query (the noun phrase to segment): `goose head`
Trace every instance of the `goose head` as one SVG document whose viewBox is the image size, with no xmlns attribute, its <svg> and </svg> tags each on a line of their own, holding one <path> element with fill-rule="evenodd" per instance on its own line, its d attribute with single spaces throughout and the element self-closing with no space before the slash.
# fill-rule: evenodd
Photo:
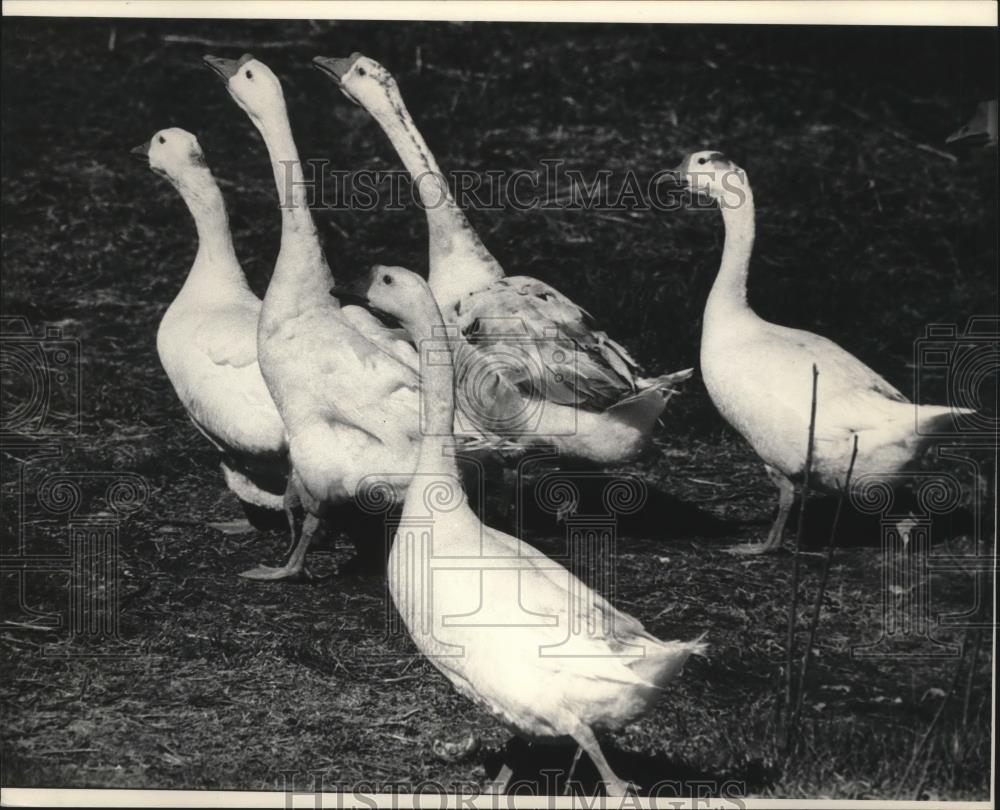
<svg viewBox="0 0 1000 810">
<path fill-rule="evenodd" d="M 673 172 L 682 184 L 697 194 L 702 195 L 716 201 L 723 207 L 739 207 L 746 199 L 749 192 L 749 187 L 745 173 L 742 169 L 720 152 L 713 150 L 705 150 L 689 154 Z"/>
<path fill-rule="evenodd" d="M 267 118 L 269 114 L 284 109 L 284 97 L 280 81 L 268 67 L 250 54 L 245 54 L 237 60 L 207 55 L 203 57 L 205 64 L 215 72 L 224 82 L 229 93 L 240 107 L 256 122 Z"/>
<path fill-rule="evenodd" d="M 370 271 L 350 283 L 333 287 L 329 293 L 338 299 L 342 305 L 355 304 L 362 306 L 380 317 L 393 321 L 412 333 L 413 329 L 432 321 L 439 316 L 429 287 L 421 276 L 403 267 L 396 266 L 374 265 Z"/>
<path fill-rule="evenodd" d="M 313 59 L 314 66 L 331 79 L 349 100 L 370 110 L 375 110 L 391 105 L 391 97 L 398 94 L 398 87 L 394 78 L 389 71 L 376 61 L 360 53 L 356 52 L 345 58 L 339 58 L 318 56 Z"/>
<path fill-rule="evenodd" d="M 202 149 L 197 139 L 192 133 L 180 128 L 168 128 L 159 131 L 146 143 L 132 149 L 131 153 L 141 160 L 147 161 L 150 168 L 155 172 L 166 177 L 175 183 L 192 169 L 205 169 L 207 165 Z"/>
</svg>

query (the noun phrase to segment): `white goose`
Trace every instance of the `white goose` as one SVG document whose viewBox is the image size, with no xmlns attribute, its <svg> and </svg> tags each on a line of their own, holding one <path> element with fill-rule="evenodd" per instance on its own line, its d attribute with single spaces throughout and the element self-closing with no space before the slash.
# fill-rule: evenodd
<svg viewBox="0 0 1000 810">
<path fill-rule="evenodd" d="M 262 373 L 286 426 L 292 470 L 289 496 L 295 547 L 287 563 L 279 568 L 260 567 L 253 576 L 262 579 L 280 579 L 305 575 L 304 558 L 321 516 L 332 506 L 354 499 L 359 482 L 382 474 L 400 502 L 407 482 L 398 473 L 409 473 L 415 465 L 420 433 L 419 416 L 420 399 L 416 350 L 396 331 L 387 330 L 369 311 L 357 306 L 342 307 L 328 294 L 333 282 L 309 209 L 299 155 L 294 142 L 280 81 L 266 65 L 247 54 L 237 61 L 207 55 L 204 60 L 223 78 L 230 94 L 261 133 L 269 154 L 281 205 L 281 244 L 270 285 L 264 300 L 258 333 L 258 349 Z"/>
<path fill-rule="evenodd" d="M 158 131 L 149 142 L 131 151 L 148 162 L 151 169 L 167 178 L 180 193 L 194 220 L 198 236 L 198 251 L 184 285 L 163 316 L 157 332 L 157 350 L 164 369 L 192 422 L 222 453 L 221 467 L 226 481 L 253 523 L 262 523 L 267 510 L 280 518 L 288 471 L 284 425 L 262 377 L 257 359 L 257 330 L 262 301 L 252 292 L 235 254 L 224 200 L 195 136 L 179 127 Z"/>
<path fill-rule="evenodd" d="M 429 284 L 448 324 L 457 326 L 474 347 L 458 362 L 460 390 L 485 369 L 503 369 L 490 396 L 501 395 L 513 405 L 489 427 L 526 445 L 537 440 L 557 446 L 564 454 L 603 463 L 620 463 L 636 458 L 648 445 L 653 428 L 678 383 L 690 377 L 691 369 L 649 380 L 637 376 L 637 363 L 622 346 L 595 327 L 590 315 L 547 283 L 525 276 L 507 277 L 496 259 L 488 251 L 453 198 L 436 161 L 405 107 L 395 80 L 383 66 L 357 52 L 347 59 L 316 57 L 313 63 L 336 82 L 344 94 L 370 112 L 387 134 L 417 186 L 426 213 L 429 231 Z"/>
<path fill-rule="evenodd" d="M 353 293 L 365 295 L 371 305 L 398 318 L 417 344 L 434 354 L 436 362 L 422 362 L 422 388 L 433 422 L 422 438 L 416 471 L 406 496 L 400 526 L 389 560 L 388 583 L 395 604 L 417 646 L 460 692 L 488 709 L 518 734 L 533 740 L 570 737 L 592 758 L 610 795 L 624 795 L 626 784 L 609 768 L 594 731 L 619 729 L 647 712 L 692 654 L 703 654 L 706 646 L 701 640 L 662 642 L 648 633 L 637 619 L 618 610 L 560 565 L 517 538 L 485 526 L 468 506 L 453 454 L 454 373 L 448 349 L 456 340 L 442 337 L 443 320 L 428 285 L 417 275 L 403 268 L 375 267 L 368 278 L 351 286 Z M 506 766 L 499 781 L 511 775 Z"/>
<path fill-rule="evenodd" d="M 809 332 L 777 325 L 759 318 L 747 304 L 746 284 L 755 231 L 754 199 L 745 172 L 716 151 L 701 151 L 688 156 L 677 171 L 688 187 L 718 201 L 725 227 L 725 241 L 720 269 L 705 306 L 700 355 L 701 373 L 710 396 L 723 417 L 745 437 L 764 462 L 767 473 L 779 489 L 779 512 L 765 542 L 748 544 L 738 549 L 747 553 L 770 552 L 780 547 L 787 518 L 795 499 L 795 486 L 804 474 L 812 398 L 812 367 L 818 368 L 814 452 L 810 484 L 821 489 L 836 490 L 845 482 L 856 435 L 859 448 L 852 477 L 873 473 L 891 479 L 925 450 L 936 432 L 950 428 L 954 415 L 973 412 L 948 406 L 914 405 L 885 379 L 832 341 Z"/>
</svg>

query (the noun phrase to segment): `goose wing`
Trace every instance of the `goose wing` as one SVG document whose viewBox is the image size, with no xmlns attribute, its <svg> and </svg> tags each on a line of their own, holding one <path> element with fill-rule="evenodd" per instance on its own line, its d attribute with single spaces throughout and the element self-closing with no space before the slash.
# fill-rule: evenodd
<svg viewBox="0 0 1000 810">
<path fill-rule="evenodd" d="M 520 592 L 522 607 L 539 614 L 554 614 L 559 616 L 557 635 L 566 633 L 566 627 L 585 628 L 590 627 L 610 629 L 602 643 L 613 652 L 620 652 L 624 642 L 640 639 L 655 640 L 645 629 L 638 619 L 620 610 L 566 568 L 552 560 L 533 547 L 517 538 L 484 525 L 483 531 L 488 544 L 499 550 L 498 555 L 515 554 L 522 563 Z"/>
<path fill-rule="evenodd" d="M 347 315 L 331 317 L 327 307 L 319 307 L 302 313 L 279 328 L 277 337 L 284 333 L 291 337 L 284 350 L 293 354 L 299 370 L 297 390 L 287 392 L 290 397 L 309 397 L 308 410 L 330 420 L 355 427 L 383 442 L 406 439 L 413 440 L 419 436 L 419 378 L 415 366 L 402 361 L 397 354 L 402 351 L 397 341 L 388 336 L 375 337 L 364 325 L 359 329 Z"/>
<path fill-rule="evenodd" d="M 497 370 L 526 396 L 596 410 L 604 410 L 637 390 L 635 372 L 637 364 L 626 349 L 594 326 L 592 316 L 550 285 L 529 277 L 510 277 L 497 280 L 484 289 L 465 296 L 445 315 L 458 326 L 463 336 L 476 350 L 473 354 L 476 363 Z"/>
<path fill-rule="evenodd" d="M 259 316 L 259 306 L 255 309 L 223 309 L 207 313 L 191 336 L 191 348 L 204 354 L 216 365 L 237 368 L 243 368 L 257 363 L 257 323 Z"/>
<path fill-rule="evenodd" d="M 829 433 L 852 432 L 883 424 L 886 419 L 898 419 L 907 410 L 899 406 L 910 403 L 906 397 L 879 374 L 831 340 L 809 332 L 769 324 L 760 335 L 743 343 L 737 355 L 742 368 L 741 385 L 749 387 L 745 393 L 759 410 L 769 409 L 777 413 L 785 413 L 797 423 L 808 424 L 811 393 L 813 364 L 818 368 L 817 393 L 817 438 Z"/>
<path fill-rule="evenodd" d="M 811 354 L 823 374 L 842 392 L 853 390 L 873 393 L 896 402 L 905 403 L 909 401 L 902 392 L 892 385 L 884 378 L 856 357 L 831 340 L 812 333 L 800 330 L 790 330 L 793 334 L 797 342 Z"/>
<path fill-rule="evenodd" d="M 196 318 L 184 316 L 165 318 L 158 333 L 157 346 L 161 361 L 178 396 L 192 420 L 204 434 L 224 452 L 237 459 L 241 454 L 283 454 L 285 449 L 284 426 L 258 366 L 256 331 L 259 307 L 229 308 L 200 312 Z"/>
</svg>

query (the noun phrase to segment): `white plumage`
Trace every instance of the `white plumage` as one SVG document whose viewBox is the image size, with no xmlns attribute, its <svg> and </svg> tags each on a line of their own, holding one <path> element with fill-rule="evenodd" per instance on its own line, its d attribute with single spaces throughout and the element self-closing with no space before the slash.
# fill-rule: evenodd
<svg viewBox="0 0 1000 810">
<path fill-rule="evenodd" d="M 519 734 L 531 740 L 570 736 L 590 755 L 612 795 L 623 795 L 625 787 L 604 758 L 593 732 L 619 729 L 646 713 L 692 654 L 704 654 L 703 641 L 661 641 L 646 631 L 637 619 L 620 611 L 564 568 L 521 540 L 484 525 L 467 504 L 454 459 L 450 431 L 454 406 L 454 378 L 451 363 L 425 365 L 424 394 L 433 405 L 434 422 L 422 439 L 418 465 L 406 497 L 398 534 L 389 558 L 388 581 L 394 601 L 417 646 L 461 693 L 488 709 Z M 425 281 L 405 269 L 380 267 L 370 275 L 366 295 L 374 306 L 397 317 L 418 343 L 432 339 L 443 320 Z"/>
<path fill-rule="evenodd" d="M 430 286 L 447 324 L 456 326 L 470 344 L 456 369 L 460 388 L 475 387 L 483 368 L 499 369 L 498 390 L 489 394 L 507 403 L 507 409 L 488 427 L 523 445 L 538 442 L 555 445 L 563 454 L 603 463 L 619 463 L 633 459 L 646 448 L 656 422 L 679 383 L 691 376 L 690 369 L 647 380 L 638 375 L 638 365 L 625 349 L 596 326 L 590 314 L 545 282 L 525 276 L 509 277 L 483 244 L 455 201 L 428 146 L 407 111 L 394 78 L 380 63 L 356 53 L 347 59 L 315 58 L 315 64 L 336 81 L 345 95 L 365 107 L 386 132 L 414 180 L 426 212 L 429 230 Z"/>
<path fill-rule="evenodd" d="M 748 552 L 772 551 L 780 546 L 784 525 L 794 499 L 794 485 L 804 473 L 811 409 L 813 364 L 818 370 L 814 452 L 811 485 L 837 491 L 845 482 L 856 435 L 859 447 L 853 475 L 878 474 L 890 481 L 925 449 L 936 433 L 949 427 L 954 415 L 971 412 L 946 406 L 915 405 L 873 370 L 832 341 L 812 333 L 767 322 L 755 314 L 746 301 L 746 283 L 754 237 L 754 207 L 752 193 L 744 171 L 716 152 L 702 151 L 688 157 L 679 171 L 693 189 L 718 200 L 727 231 L 720 269 L 705 307 L 700 358 L 702 375 L 711 398 L 722 415 L 750 442 L 780 490 L 779 513 L 766 542 L 743 547 Z"/>
<path fill-rule="evenodd" d="M 290 560 L 282 568 L 259 568 L 256 578 L 279 579 L 303 575 L 305 554 L 320 517 L 332 506 L 354 498 L 361 482 L 382 477 L 400 501 L 415 464 L 420 435 L 420 393 L 416 351 L 398 330 L 390 330 L 362 307 L 343 307 L 328 293 L 334 283 L 309 210 L 302 170 L 279 80 L 268 67 L 248 54 L 237 61 L 206 56 L 206 60 L 225 80 L 228 91 L 259 130 L 269 152 L 281 206 L 282 226 L 280 251 L 262 309 L 258 334 L 258 349 L 263 375 L 286 425 L 292 469 L 292 488 L 306 514 Z"/>
<path fill-rule="evenodd" d="M 171 128 L 159 131 L 148 144 L 133 151 L 147 158 L 152 169 L 167 178 L 179 191 L 194 219 L 198 234 L 198 251 L 183 287 L 165 312 L 157 332 L 157 351 L 165 371 L 193 423 L 220 450 L 226 483 L 245 505 L 281 511 L 288 467 L 284 425 L 260 372 L 257 354 L 257 331 L 261 302 L 249 287 L 234 250 L 224 201 L 195 136 L 181 129 Z"/>
</svg>

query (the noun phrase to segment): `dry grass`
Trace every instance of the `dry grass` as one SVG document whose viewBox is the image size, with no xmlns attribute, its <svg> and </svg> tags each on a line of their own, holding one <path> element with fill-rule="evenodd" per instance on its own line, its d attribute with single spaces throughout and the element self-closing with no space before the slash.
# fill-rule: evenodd
<svg viewBox="0 0 1000 810">
<path fill-rule="evenodd" d="M 3 35 L 3 312 L 59 324 L 82 344 L 83 427 L 51 469 L 137 472 L 151 484 L 149 504 L 122 526 L 122 635 L 141 655 L 114 661 L 44 657 L 45 634 L 5 624 L 1 630 L 4 784 L 120 787 L 281 788 L 285 771 L 320 772 L 325 782 L 480 782 L 497 770 L 507 732 L 456 693 L 402 638 L 384 638 L 384 583 L 380 574 L 342 574 L 314 586 L 269 587 L 239 581 L 235 572 L 281 555 L 283 536 L 223 537 L 204 524 L 237 516 L 203 440 L 191 429 L 155 358 L 154 327 L 193 257 L 193 231 L 175 192 L 128 158 L 127 149 L 167 125 L 197 132 L 230 204 L 238 251 L 256 288 L 263 292 L 276 249 L 277 229 L 269 171 L 256 133 L 199 61 L 206 49 L 236 54 L 246 42 L 266 42 L 258 54 L 283 77 L 303 156 L 331 156 L 336 167 L 398 167 L 381 132 L 307 66 L 310 56 L 363 50 L 391 67 L 442 166 L 454 169 L 534 168 L 542 158 L 565 158 L 571 167 L 651 175 L 693 148 L 720 147 L 749 170 L 761 211 L 751 298 L 765 316 L 832 336 L 910 392 L 912 342 L 930 321 L 960 322 L 995 302 L 996 230 L 995 164 L 945 160 L 912 144 L 939 144 L 979 99 L 994 94 L 995 32 L 892 32 L 826 32 L 765 30 L 445 25 L 118 23 L 112 52 L 107 21 L 60 24 L 8 19 Z M 722 548 L 766 531 L 772 493 L 751 453 L 722 424 L 697 385 L 666 419 L 659 456 L 637 466 L 654 496 L 643 518 L 622 526 L 617 601 L 661 637 L 688 637 L 708 630 L 711 658 L 694 661 L 651 716 L 615 739 L 610 760 L 626 778 L 728 782 L 755 796 L 889 797 L 954 676 L 955 661 L 858 660 L 850 650 L 880 634 L 883 565 L 875 523 L 847 515 L 832 573 L 804 706 L 800 746 L 786 759 L 774 747 L 790 558 L 736 559 Z M 507 270 L 546 278 L 589 308 L 653 370 L 695 364 L 702 307 L 722 243 L 716 215 L 644 213 L 620 221 L 582 212 L 509 212 L 471 217 Z M 938 725 L 901 795 L 981 799 L 989 793 L 990 648 L 987 644 Z M 421 212 L 318 213 L 334 268 L 350 274 L 376 260 L 425 268 L 426 238 Z M 958 612 L 972 604 L 971 579 L 959 573 L 937 573 L 933 581 L 934 610 Z M 40 575 L 29 579 L 28 602 L 36 610 L 65 611 L 65 581 Z M 454 740 L 469 728 L 482 736 L 482 752 L 460 762 L 443 762 L 431 752 L 435 738 Z M 565 768 L 568 752 L 525 754 L 511 748 L 522 777 L 551 761 Z M 559 549 L 561 528 L 538 518 L 528 538 L 545 550 Z M 818 582 L 821 560 L 807 556 L 802 569 L 804 615 Z M 958 553 L 976 553 L 967 525 L 941 525 Z M 806 541 L 826 541 L 827 503 L 811 516 Z M 315 554 L 316 569 L 330 572 L 351 554 L 330 548 Z M 162 40 L 165 33 L 233 42 L 229 49 Z M 4 575 L 5 617 L 22 620 L 11 576 Z M 4 507 L 4 550 L 17 539 L 16 515 Z M 4 504 L 15 495 L 11 453 L 4 456 Z M 63 529 L 40 536 L 49 552 L 66 547 Z M 942 395 L 943 378 L 930 378 L 928 395 Z"/>
</svg>

